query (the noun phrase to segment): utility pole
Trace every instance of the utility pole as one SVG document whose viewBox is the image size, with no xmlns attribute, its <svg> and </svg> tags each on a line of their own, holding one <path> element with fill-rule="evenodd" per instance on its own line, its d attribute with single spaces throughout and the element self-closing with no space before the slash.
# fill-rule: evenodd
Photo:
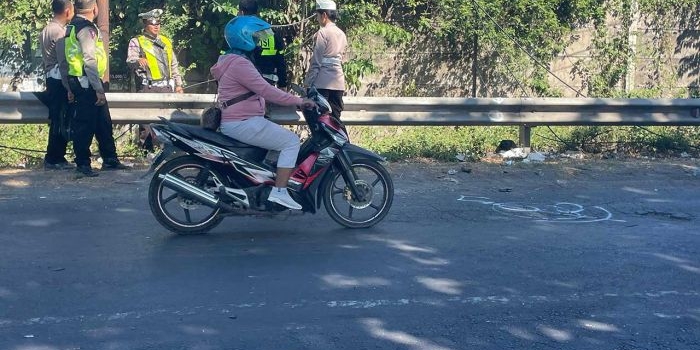
<svg viewBox="0 0 700 350">
<path fill-rule="evenodd" d="M 109 68 L 110 55 L 109 46 L 110 31 L 109 24 L 109 0 L 97 0 L 98 12 L 97 25 L 103 37 L 103 42 L 108 62 L 107 69 L 103 78 L 103 81 L 109 86 L 110 69 Z"/>
<path fill-rule="evenodd" d="M 478 61 L 479 43 L 478 36 L 475 32 L 473 40 L 472 64 L 472 92 L 471 97 L 476 98 L 477 96 L 477 79 L 478 65 Z"/>
<path fill-rule="evenodd" d="M 476 23 L 478 23 L 478 19 L 479 15 L 476 0 L 472 0 L 474 22 L 473 31 L 473 48 L 471 60 L 472 60 L 472 70 L 471 68 L 472 82 L 471 97 L 476 99 L 477 95 L 477 80 L 478 64 L 479 44 L 479 40 Z"/>
<path fill-rule="evenodd" d="M 632 53 L 631 57 L 628 57 L 627 68 L 627 72 L 624 83 L 625 91 L 628 93 L 635 88 L 636 62 L 637 50 L 637 34 L 639 25 L 640 17 L 638 2 L 637 0 L 632 0 L 630 8 L 630 25 L 628 29 L 628 44 Z"/>
</svg>

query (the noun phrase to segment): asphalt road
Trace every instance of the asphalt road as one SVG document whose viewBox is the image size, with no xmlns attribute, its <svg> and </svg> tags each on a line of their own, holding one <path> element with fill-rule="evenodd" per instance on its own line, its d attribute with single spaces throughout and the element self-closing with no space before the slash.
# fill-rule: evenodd
<svg viewBox="0 0 700 350">
<path fill-rule="evenodd" d="M 666 161 L 572 161 L 549 164 L 504 166 L 489 164 L 466 164 L 471 173 L 459 171 L 459 164 L 390 164 L 397 192 L 391 213 L 382 224 L 367 230 L 343 230 L 324 213 L 280 219 L 229 218 L 207 236 L 176 236 L 160 227 L 149 211 L 145 191 L 148 183 L 138 180 L 138 171 L 103 173 L 99 178 L 75 180 L 69 172 L 0 171 L 0 350 L 102 349 L 450 349 L 700 349 L 700 179 L 697 161 L 671 160 Z"/>
</svg>

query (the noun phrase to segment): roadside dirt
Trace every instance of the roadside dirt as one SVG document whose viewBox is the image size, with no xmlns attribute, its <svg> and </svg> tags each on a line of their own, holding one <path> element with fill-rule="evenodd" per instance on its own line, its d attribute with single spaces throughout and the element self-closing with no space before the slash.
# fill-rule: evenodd
<svg viewBox="0 0 700 350">
<path fill-rule="evenodd" d="M 686 180 L 693 184 L 700 184 L 700 160 L 691 158 L 663 159 L 619 159 L 613 160 L 557 158 L 538 163 L 528 163 L 516 162 L 507 166 L 501 159 L 489 159 L 479 162 L 446 163 L 427 160 L 415 160 L 407 162 L 395 162 L 387 164 L 399 191 L 412 192 L 428 192 L 436 186 L 443 187 L 490 189 L 501 192 L 510 192 L 515 188 L 540 188 L 547 185 L 568 186 L 579 182 L 583 183 L 598 182 L 601 186 L 610 181 L 619 181 L 624 179 L 667 182 L 671 180 Z M 64 193 L 74 196 L 83 197 L 99 195 L 114 195 L 147 189 L 151 177 L 141 178 L 148 170 L 146 164 L 137 164 L 132 171 L 101 171 L 98 178 L 77 178 L 73 170 L 49 171 L 41 169 L 0 169 L 0 197 L 22 194 L 33 194 L 50 193 L 54 196 Z"/>
</svg>

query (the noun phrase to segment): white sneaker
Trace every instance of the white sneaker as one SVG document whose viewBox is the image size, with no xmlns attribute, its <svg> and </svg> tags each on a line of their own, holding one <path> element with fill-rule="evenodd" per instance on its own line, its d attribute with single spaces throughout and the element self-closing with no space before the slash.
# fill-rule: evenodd
<svg viewBox="0 0 700 350">
<path fill-rule="evenodd" d="M 291 209 L 301 210 L 302 206 L 291 198 L 286 188 L 281 188 L 273 187 L 268 198 L 269 201 L 276 203 Z"/>
</svg>

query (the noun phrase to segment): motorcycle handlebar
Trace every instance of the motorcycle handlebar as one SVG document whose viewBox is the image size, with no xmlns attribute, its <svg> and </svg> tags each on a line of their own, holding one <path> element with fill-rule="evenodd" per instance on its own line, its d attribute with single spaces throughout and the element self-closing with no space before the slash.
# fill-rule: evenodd
<svg viewBox="0 0 700 350">
<path fill-rule="evenodd" d="M 300 86 L 297 84 L 291 83 L 293 84 L 289 84 L 290 89 L 301 96 L 306 96 L 307 94 L 305 90 Z"/>
</svg>

